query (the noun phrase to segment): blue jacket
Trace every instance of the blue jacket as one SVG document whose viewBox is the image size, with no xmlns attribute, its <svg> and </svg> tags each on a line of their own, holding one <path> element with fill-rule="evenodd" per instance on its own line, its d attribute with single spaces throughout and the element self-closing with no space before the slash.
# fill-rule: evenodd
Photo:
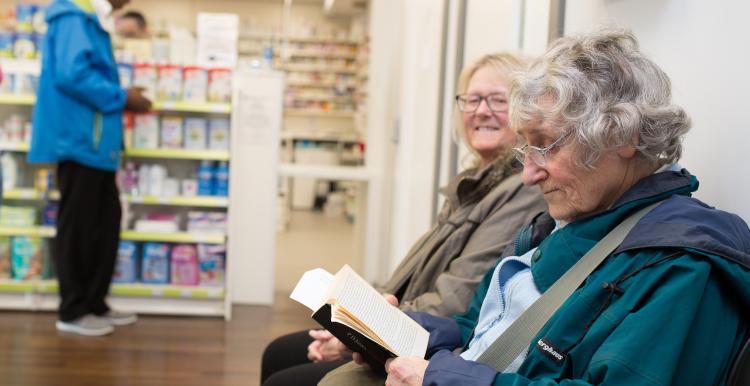
<svg viewBox="0 0 750 386">
<path fill-rule="evenodd" d="M 120 86 L 118 72 L 111 45 L 110 36 L 101 26 L 88 0 L 56 0 L 46 9 L 47 34 L 45 38 L 40 82 L 33 114 L 33 131 L 28 161 L 46 163 L 70 160 L 98 169 L 113 171 L 117 169 L 123 140 L 122 113 L 126 99 L 126 93 Z"/>
<path fill-rule="evenodd" d="M 714 209 L 688 196 L 698 185 L 697 180 L 684 170 L 680 172 L 662 172 L 643 179 L 632 188 L 609 210 L 572 222 L 545 239 L 531 261 L 535 285 L 543 292 L 610 230 L 634 210 L 659 200 L 666 199 L 640 221 L 616 251 L 603 262 L 558 310 L 531 343 L 528 356 L 517 373 L 498 374 L 491 367 L 455 356 L 450 350 L 464 345 L 470 339 L 490 280 L 485 278 L 466 314 L 450 319 L 416 313 L 412 316 L 430 331 L 430 362 L 423 381 L 425 385 L 719 385 L 725 384 L 729 367 L 748 335 L 748 320 L 743 310 L 750 308 L 750 230 L 742 219 L 734 215 Z M 541 338 L 560 355 L 554 357 L 537 344 Z"/>
</svg>

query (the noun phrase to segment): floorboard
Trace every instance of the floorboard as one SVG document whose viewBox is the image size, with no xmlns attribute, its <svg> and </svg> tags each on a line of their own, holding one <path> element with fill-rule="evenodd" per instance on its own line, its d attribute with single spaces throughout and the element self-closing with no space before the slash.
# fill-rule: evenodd
<svg viewBox="0 0 750 386">
<path fill-rule="evenodd" d="M 135 325 L 117 328 L 113 334 L 105 337 L 85 337 L 57 332 L 54 327 L 56 315 L 50 312 L 0 312 L 0 372 L 3 385 L 46 386 L 75 386 L 126 385 L 131 386 L 258 385 L 260 363 L 263 347 L 274 338 L 286 333 L 316 326 L 304 308 L 279 294 L 274 307 L 258 306 L 234 306 L 232 319 L 229 323 L 219 318 L 142 316 Z"/>
</svg>

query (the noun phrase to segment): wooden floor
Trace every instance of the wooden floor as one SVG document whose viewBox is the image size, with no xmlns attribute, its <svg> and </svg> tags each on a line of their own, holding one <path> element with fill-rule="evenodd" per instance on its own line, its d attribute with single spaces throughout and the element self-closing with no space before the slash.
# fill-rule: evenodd
<svg viewBox="0 0 750 386">
<path fill-rule="evenodd" d="M 261 354 L 266 344 L 279 335 L 315 326 L 306 308 L 283 296 L 277 296 L 275 307 L 251 306 L 235 306 L 232 319 L 229 323 L 217 318 L 141 316 L 135 325 L 116 328 L 114 333 L 105 337 L 88 337 L 59 333 L 54 328 L 56 314 L 48 312 L 0 312 L 0 384 L 11 386 L 61 386 L 142 385 L 155 386 L 258 385 Z"/>
</svg>

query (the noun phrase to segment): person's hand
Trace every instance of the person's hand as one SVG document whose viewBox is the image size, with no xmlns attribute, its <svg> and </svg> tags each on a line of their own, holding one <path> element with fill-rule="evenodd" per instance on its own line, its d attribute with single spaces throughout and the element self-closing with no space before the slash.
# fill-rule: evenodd
<svg viewBox="0 0 750 386">
<path fill-rule="evenodd" d="M 400 357 L 387 360 L 384 368 L 388 374 L 386 382 L 386 386 L 419 386 L 423 384 L 424 375 L 428 366 L 429 362 L 424 359 L 416 357 Z"/>
<path fill-rule="evenodd" d="M 309 344 L 307 356 L 310 361 L 315 362 L 325 362 L 334 361 L 340 359 L 342 355 L 340 348 L 340 341 L 332 335 L 328 330 L 310 330 L 309 335 L 316 340 Z"/>
<path fill-rule="evenodd" d="M 125 105 L 125 110 L 135 112 L 146 112 L 150 110 L 152 105 L 150 100 L 143 95 L 144 88 L 140 87 L 131 87 L 127 89 L 127 97 Z"/>
<path fill-rule="evenodd" d="M 381 295 L 392 305 L 398 308 L 399 302 L 395 295 L 385 293 Z"/>
</svg>

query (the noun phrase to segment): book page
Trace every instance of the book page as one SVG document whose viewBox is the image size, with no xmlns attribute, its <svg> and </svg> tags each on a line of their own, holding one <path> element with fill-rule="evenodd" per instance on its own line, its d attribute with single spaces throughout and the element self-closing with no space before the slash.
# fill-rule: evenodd
<svg viewBox="0 0 750 386">
<path fill-rule="evenodd" d="M 326 294 L 333 281 L 334 276 L 321 268 L 317 268 L 304 273 L 292 292 L 290 298 L 304 305 L 313 311 L 317 310 L 327 301 Z"/>
<path fill-rule="evenodd" d="M 336 275 L 327 297 L 334 300 L 339 307 L 343 307 L 349 316 L 357 319 L 371 330 L 376 336 L 375 341 L 382 340 L 390 351 L 399 356 L 415 356 L 423 358 L 426 352 L 429 333 L 399 309 L 393 306 L 379 293 L 346 264 Z M 339 322 L 334 315 L 331 320 Z M 341 321 L 349 318 L 344 317 Z"/>
</svg>

